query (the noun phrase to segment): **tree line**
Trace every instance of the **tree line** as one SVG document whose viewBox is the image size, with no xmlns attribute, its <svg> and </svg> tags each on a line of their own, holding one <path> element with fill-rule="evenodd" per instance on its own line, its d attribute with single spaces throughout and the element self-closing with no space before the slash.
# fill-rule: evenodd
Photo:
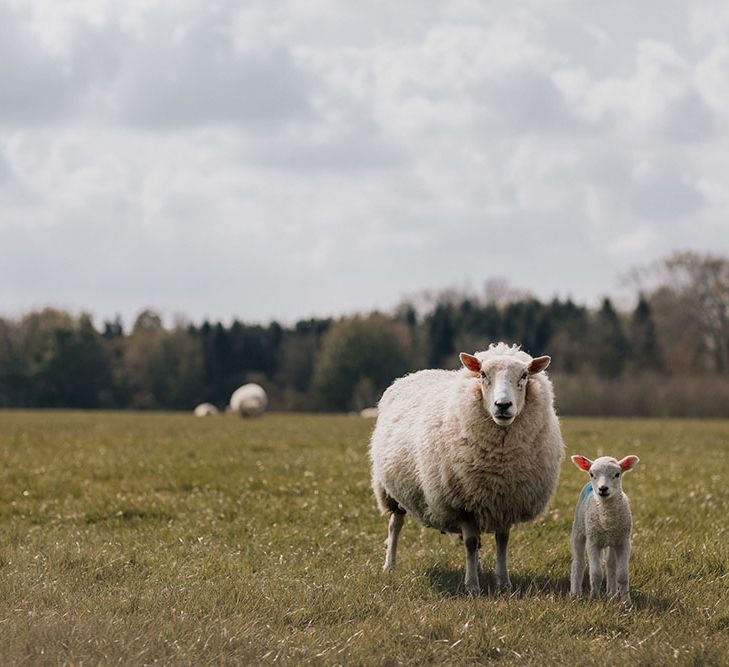
<svg viewBox="0 0 729 667">
<path fill-rule="evenodd" d="M 393 312 L 360 314 L 337 319 L 307 319 L 293 325 L 207 322 L 165 327 L 158 313 L 143 310 L 127 331 L 118 318 L 96 327 L 89 315 L 47 308 L 13 319 L 0 319 L 0 407 L 189 409 L 206 400 L 224 408 L 232 391 L 245 382 L 257 382 L 267 389 L 272 409 L 338 411 L 358 410 L 376 403 L 385 387 L 397 376 L 425 367 L 457 368 L 459 351 L 474 352 L 497 340 L 518 343 L 531 354 L 550 353 L 559 409 L 564 413 L 729 416 L 729 259 L 685 251 L 634 273 L 635 301 L 631 308 L 619 308 L 607 297 L 594 309 L 563 298 L 544 301 L 514 290 L 502 281 L 490 281 L 481 295 L 450 291 L 406 301 Z"/>
</svg>

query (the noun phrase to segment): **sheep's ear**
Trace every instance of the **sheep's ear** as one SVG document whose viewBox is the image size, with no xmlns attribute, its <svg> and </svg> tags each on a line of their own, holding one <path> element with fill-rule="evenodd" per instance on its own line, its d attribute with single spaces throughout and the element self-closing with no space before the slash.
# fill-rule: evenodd
<svg viewBox="0 0 729 667">
<path fill-rule="evenodd" d="M 632 470 L 639 462 L 640 459 L 634 455 L 629 455 L 618 461 L 622 471 L 625 472 Z"/>
<path fill-rule="evenodd" d="M 473 372 L 479 372 L 481 367 L 480 362 L 478 358 L 472 355 L 465 353 L 460 353 L 459 357 L 464 367 Z"/>
<path fill-rule="evenodd" d="M 533 359 L 528 368 L 529 374 L 535 374 L 545 370 L 549 366 L 551 362 L 551 357 L 545 355 Z"/>
<path fill-rule="evenodd" d="M 593 462 L 589 459 L 583 456 L 577 455 L 573 455 L 571 458 L 572 462 L 578 467 L 585 471 L 589 472 L 591 466 Z"/>
</svg>

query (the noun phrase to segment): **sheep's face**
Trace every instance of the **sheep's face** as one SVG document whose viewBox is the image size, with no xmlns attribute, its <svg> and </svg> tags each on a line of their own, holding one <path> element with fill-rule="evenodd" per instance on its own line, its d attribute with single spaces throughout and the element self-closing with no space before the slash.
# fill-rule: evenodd
<svg viewBox="0 0 729 667">
<path fill-rule="evenodd" d="M 636 455 L 629 455 L 619 461 L 612 457 L 604 456 L 593 461 L 582 456 L 572 456 L 571 460 L 580 468 L 589 473 L 593 494 L 598 500 L 612 497 L 620 494 L 622 490 L 622 475 L 632 469 L 640 461 Z"/>
<path fill-rule="evenodd" d="M 542 371 L 550 364 L 550 357 L 539 357 L 528 362 L 513 356 L 502 356 L 488 357 L 482 360 L 475 356 L 463 353 L 459 356 L 465 367 L 474 373 L 478 373 L 484 408 L 496 424 L 505 427 L 511 425 L 524 407 L 528 380 L 531 375 Z"/>
</svg>

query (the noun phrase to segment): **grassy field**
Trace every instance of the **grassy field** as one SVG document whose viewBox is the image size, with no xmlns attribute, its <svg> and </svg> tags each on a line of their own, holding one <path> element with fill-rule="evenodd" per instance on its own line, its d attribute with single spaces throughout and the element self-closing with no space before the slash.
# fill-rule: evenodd
<svg viewBox="0 0 729 667">
<path fill-rule="evenodd" d="M 573 506 L 587 476 L 566 461 L 550 511 L 540 521 L 514 529 L 510 555 L 515 592 L 509 597 L 463 595 L 463 548 L 436 532 L 405 521 L 396 574 L 381 573 L 386 525 L 376 511 L 369 487 L 367 441 L 373 422 L 354 417 L 275 415 L 248 422 L 232 417 L 201 419 L 179 414 L 24 412 L 0 412 L 0 653 L 2 664 L 428 664 L 498 664 L 729 665 L 729 422 L 563 419 L 567 454 L 639 454 L 642 463 L 624 481 L 633 506 L 635 529 L 631 577 L 634 605 L 629 611 L 609 601 L 574 601 L 568 596 L 569 538 Z M 484 540 L 482 583 L 488 589 L 494 544 Z"/>
</svg>

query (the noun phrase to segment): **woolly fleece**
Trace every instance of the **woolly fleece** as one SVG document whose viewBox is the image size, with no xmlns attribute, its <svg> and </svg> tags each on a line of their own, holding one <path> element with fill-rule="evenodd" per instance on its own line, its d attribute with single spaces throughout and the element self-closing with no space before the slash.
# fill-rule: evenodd
<svg viewBox="0 0 729 667">
<path fill-rule="evenodd" d="M 557 417 L 553 408 L 553 393 L 551 381 L 544 372 L 529 376 L 524 408 L 511 425 L 506 427 L 496 425 L 483 407 L 479 376 L 465 369 L 455 371 L 423 370 L 396 380 L 384 394 L 379 404 L 379 417 L 371 440 L 372 484 L 380 510 L 384 513 L 405 510 L 425 526 L 452 533 L 460 533 L 463 517 L 469 515 L 474 519 L 480 532 L 507 531 L 514 524 L 531 520 L 543 512 L 556 487 L 564 448 Z M 529 365 L 533 357 L 518 349 L 501 343 L 475 355 L 481 360 Z"/>
</svg>

